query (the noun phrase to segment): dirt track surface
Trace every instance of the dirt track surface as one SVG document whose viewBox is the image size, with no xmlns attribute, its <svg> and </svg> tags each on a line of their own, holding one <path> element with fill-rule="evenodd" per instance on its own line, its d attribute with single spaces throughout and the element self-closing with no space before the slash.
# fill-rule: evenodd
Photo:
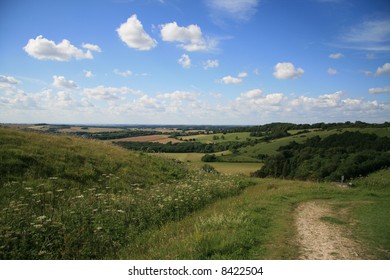
<svg viewBox="0 0 390 280">
<path fill-rule="evenodd" d="M 295 221 L 297 229 L 298 242 L 301 249 L 300 259 L 307 260 L 345 260 L 362 259 L 361 252 L 361 248 L 360 244 L 348 237 L 348 224 L 339 224 L 321 220 L 321 217 L 335 217 L 335 213 L 333 211 L 329 202 L 319 201 L 311 201 L 300 204 L 297 208 L 295 216 L 296 220 Z"/>
</svg>

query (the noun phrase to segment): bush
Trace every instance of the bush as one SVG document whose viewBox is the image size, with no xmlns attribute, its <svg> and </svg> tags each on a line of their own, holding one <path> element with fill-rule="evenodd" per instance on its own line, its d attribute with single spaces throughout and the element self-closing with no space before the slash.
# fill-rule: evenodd
<svg viewBox="0 0 390 280">
<path fill-rule="evenodd" d="M 213 162 L 217 161 L 217 158 L 215 154 L 208 154 L 204 155 L 201 159 L 201 161 L 206 162 Z"/>
</svg>

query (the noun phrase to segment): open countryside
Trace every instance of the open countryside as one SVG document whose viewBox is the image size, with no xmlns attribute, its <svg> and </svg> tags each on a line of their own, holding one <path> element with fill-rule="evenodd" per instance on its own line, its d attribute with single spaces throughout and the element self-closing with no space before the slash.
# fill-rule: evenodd
<svg viewBox="0 0 390 280">
<path fill-rule="evenodd" d="M 228 126 L 194 130 L 185 127 L 156 130 L 157 128 L 78 126 L 40 124 L 33 126 L 4 125 L 0 130 L 2 187 L 1 210 L 1 228 L 2 259 L 276 259 L 390 259 L 390 225 L 385 217 L 390 210 L 389 173 L 390 127 L 388 123 L 375 125 L 357 122 L 351 123 L 302 125 L 277 123 L 261 126 L 236 127 Z M 293 169 L 295 147 L 303 150 L 321 148 L 314 154 L 323 153 L 320 162 L 308 154 L 302 169 Z M 172 140 L 166 143 L 154 142 L 162 137 Z M 190 151 L 195 149 L 214 151 L 210 153 Z M 163 148 L 182 152 L 163 152 Z M 144 137 L 144 141 L 128 141 Z M 361 173 L 350 175 L 357 170 Z"/>
</svg>

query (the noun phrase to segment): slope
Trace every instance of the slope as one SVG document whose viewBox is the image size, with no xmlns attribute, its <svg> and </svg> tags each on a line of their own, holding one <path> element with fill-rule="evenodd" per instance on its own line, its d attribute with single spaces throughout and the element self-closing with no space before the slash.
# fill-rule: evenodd
<svg viewBox="0 0 390 280">
<path fill-rule="evenodd" d="M 129 245 L 133 239 L 148 229 L 160 226 L 170 220 L 177 220 L 215 200 L 237 194 L 247 185 L 237 177 L 222 177 L 199 170 L 192 170 L 178 161 L 159 158 L 133 152 L 95 140 L 18 131 L 9 129 L 0 129 L 0 259 L 95 259 L 116 258 L 118 249 Z"/>
</svg>

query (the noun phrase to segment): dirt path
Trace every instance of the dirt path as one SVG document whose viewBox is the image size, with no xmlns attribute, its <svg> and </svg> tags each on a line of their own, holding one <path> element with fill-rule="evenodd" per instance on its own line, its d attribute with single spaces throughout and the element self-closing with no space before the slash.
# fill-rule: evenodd
<svg viewBox="0 0 390 280">
<path fill-rule="evenodd" d="M 295 216 L 296 218 L 295 222 L 297 227 L 298 239 L 301 249 L 301 254 L 300 259 L 307 260 L 329 260 L 362 259 L 360 244 L 348 237 L 348 233 L 347 224 L 339 224 L 332 222 L 321 220 L 322 217 L 337 217 L 329 202 L 321 201 L 312 201 L 303 203 L 297 207 Z"/>
</svg>

